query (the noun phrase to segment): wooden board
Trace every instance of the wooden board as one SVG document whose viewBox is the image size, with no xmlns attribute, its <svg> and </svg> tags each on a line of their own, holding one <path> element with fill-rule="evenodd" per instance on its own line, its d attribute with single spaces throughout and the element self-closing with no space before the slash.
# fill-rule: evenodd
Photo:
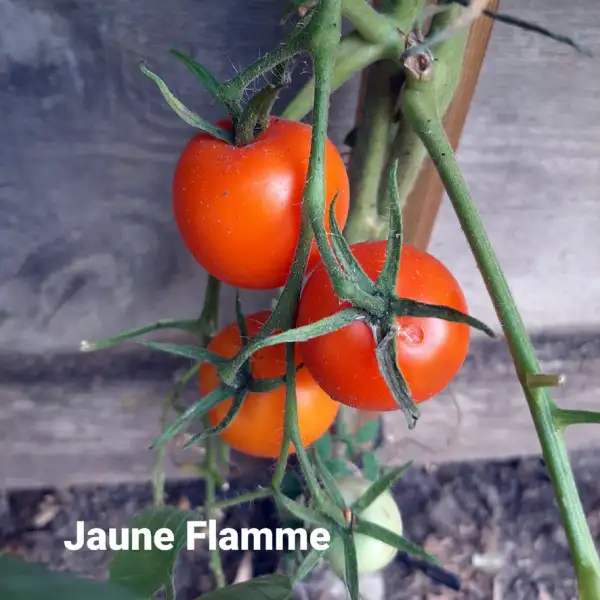
<svg viewBox="0 0 600 600">
<path fill-rule="evenodd" d="M 151 476 L 155 454 L 148 448 L 159 432 L 163 398 L 169 391 L 173 375 L 183 363 L 163 359 L 155 354 L 139 355 L 111 352 L 106 354 L 69 356 L 27 363 L 32 379 L 23 378 L 23 357 L 1 363 L 0 403 L 0 487 L 21 488 L 148 480 Z M 523 454 L 538 454 L 539 447 L 531 419 L 503 341 L 474 343 L 464 369 L 447 391 L 421 406 L 422 415 L 414 432 L 408 432 L 401 412 L 384 414 L 385 446 L 379 451 L 385 463 L 397 465 L 412 459 L 419 463 L 514 457 Z M 547 337 L 536 340 L 544 368 L 551 372 L 566 372 L 567 384 L 556 392 L 556 399 L 563 407 L 597 409 L 600 390 L 600 336 L 587 333 L 570 337 Z M 571 449 L 600 445 L 598 426 L 584 426 L 568 432 L 567 439 Z M 192 451 L 175 452 L 166 469 L 170 477 L 190 476 L 174 465 L 198 459 Z M 234 463 L 242 470 L 266 468 L 264 463 L 238 459 Z M 195 386 L 191 385 L 183 400 L 190 403 L 195 397 Z"/>
</svg>

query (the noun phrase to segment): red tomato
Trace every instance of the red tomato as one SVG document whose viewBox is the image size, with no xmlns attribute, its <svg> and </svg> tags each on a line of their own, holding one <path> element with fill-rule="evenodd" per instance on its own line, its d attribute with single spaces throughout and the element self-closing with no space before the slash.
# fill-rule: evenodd
<svg viewBox="0 0 600 600">
<path fill-rule="evenodd" d="M 301 221 L 301 204 L 308 167 L 311 143 L 311 127 L 302 123 L 271 117 L 269 127 L 247 146 L 236 147 L 201 132 L 189 141 L 178 160 L 173 181 L 173 206 L 176 223 L 187 247 L 196 260 L 213 276 L 233 286 L 250 289 L 271 289 L 283 286 L 287 280 L 298 240 Z M 329 205 L 339 191 L 335 214 L 341 229 L 345 226 L 349 204 L 349 182 L 344 163 L 336 147 L 328 140 L 326 146 L 325 168 L 326 174 L 326 211 L 324 217 L 325 228 L 329 232 Z M 319 255 L 314 241 L 308 268 L 317 262 Z M 230 129 L 229 123 L 218 123 Z"/>
<path fill-rule="evenodd" d="M 389 411 L 399 409 L 378 369 L 373 338 L 370 327 L 365 322 L 356 322 L 339 330 L 300 344 L 300 350 L 303 361 L 321 387 L 334 399 L 346 405 L 368 411 Z M 403 317 L 396 319 L 401 331 L 396 339 L 398 364 L 416 403 L 427 400 L 445 388 L 461 367 L 467 354 L 470 340 L 470 329 L 468 325 L 431 318 Z M 443 305 L 467 312 L 466 300 L 458 283 L 444 265 L 431 255 L 404 244 L 396 288 L 397 295 L 425 303 Z M 298 326 L 309 324 L 349 307 L 349 303 L 340 303 L 335 295 L 326 270 L 321 263 L 307 280 L 301 296 L 297 321 Z M 375 281 L 385 263 L 386 241 L 356 243 L 350 249 L 368 276 Z"/>
<path fill-rule="evenodd" d="M 257 457 L 272 458 L 279 456 L 283 437 L 286 386 L 282 385 L 272 391 L 261 393 L 249 393 L 235 419 L 220 435 L 225 442 L 238 451 Z M 300 435 L 304 446 L 311 445 L 327 431 L 334 421 L 339 409 L 339 404 L 331 399 L 317 384 L 307 369 L 303 366 L 296 374 L 296 389 Z M 257 351 L 251 358 L 251 368 L 253 376 L 260 379 L 280 377 L 285 374 L 285 346 L 277 345 Z M 241 348 L 240 332 L 235 322 L 218 333 L 208 346 L 209 350 L 225 358 L 232 358 Z M 221 384 L 213 365 L 204 362 L 199 371 L 200 392 L 205 395 Z M 255 335 L 268 318 L 270 311 L 263 311 L 245 317 L 249 336 Z M 225 417 L 232 403 L 232 399 L 227 399 L 207 414 L 210 422 L 214 427 Z M 301 364 L 298 351 L 295 364 Z"/>
</svg>

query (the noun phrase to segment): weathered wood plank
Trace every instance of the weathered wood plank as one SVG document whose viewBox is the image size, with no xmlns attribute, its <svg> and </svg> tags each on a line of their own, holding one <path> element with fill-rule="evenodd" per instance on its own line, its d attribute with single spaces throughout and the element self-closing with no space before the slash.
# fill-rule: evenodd
<svg viewBox="0 0 600 600">
<path fill-rule="evenodd" d="M 158 432 L 163 399 L 168 392 L 175 372 L 186 364 L 154 353 L 145 356 L 113 351 L 94 355 L 63 356 L 47 361 L 24 357 L 0 360 L 0 487 L 20 488 L 149 480 L 155 454 L 148 449 Z M 417 463 L 454 461 L 487 458 L 504 458 L 540 452 L 536 435 L 504 342 L 475 342 L 464 368 L 447 392 L 421 405 L 422 416 L 413 432 L 408 432 L 401 412 L 384 414 L 384 431 L 387 442 L 379 452 L 387 464 L 400 464 L 412 458 Z M 558 403 L 567 408 L 597 409 L 600 390 L 600 336 L 595 332 L 568 337 L 548 337 L 535 340 L 544 367 L 549 372 L 567 373 L 566 385 L 555 393 Z M 600 445 L 598 427 L 584 426 L 567 432 L 569 447 L 574 450 Z M 172 478 L 184 475 L 169 460 L 167 472 Z M 193 460 L 195 454 L 189 451 L 175 456 L 177 462 Z M 195 397 L 195 387 L 191 384 L 183 400 L 190 403 Z M 258 468 L 247 461 L 236 459 L 241 468 Z"/>
</svg>

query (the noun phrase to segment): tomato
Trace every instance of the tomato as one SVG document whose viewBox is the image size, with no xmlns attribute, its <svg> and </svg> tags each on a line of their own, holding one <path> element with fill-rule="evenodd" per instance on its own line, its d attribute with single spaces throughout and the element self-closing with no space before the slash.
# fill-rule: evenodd
<svg viewBox="0 0 600 600">
<path fill-rule="evenodd" d="M 356 549 L 358 573 L 360 574 L 376 572 L 384 568 L 393 560 L 397 553 L 397 549 L 375 538 L 362 534 L 355 534 L 354 538 Z M 399 509 L 390 491 L 386 490 L 379 496 L 365 509 L 357 515 L 361 519 L 378 525 L 398 535 L 403 535 L 403 524 Z M 361 497 L 372 484 L 369 480 L 353 477 L 346 477 L 337 481 L 338 487 L 348 507 Z M 335 539 L 327 551 L 326 556 L 334 573 L 344 580 L 345 577 L 345 557 L 342 539 Z"/>
<path fill-rule="evenodd" d="M 369 411 L 389 411 L 399 409 L 379 371 L 375 353 L 375 344 L 370 327 L 361 320 L 329 334 L 299 344 L 303 361 L 319 384 L 331 397 L 348 406 Z M 470 337 L 470 326 L 434 318 L 401 317 L 397 319 L 399 334 L 396 339 L 398 364 L 416 403 L 427 400 L 445 388 L 461 367 L 468 352 Z M 425 303 L 443 305 L 467 312 L 466 300 L 458 283 L 445 266 L 430 254 L 404 244 L 396 286 L 396 295 Z M 300 298 L 297 325 L 302 326 L 319 320 L 347 307 L 348 303 L 340 303 L 335 294 L 324 266 L 320 263 L 307 280 Z M 356 244 L 350 248 L 367 275 L 375 282 L 385 262 L 386 241 L 370 241 Z"/>
<path fill-rule="evenodd" d="M 311 143 L 311 127 L 305 124 L 272 117 L 268 128 L 246 146 L 236 147 L 202 132 L 192 138 L 182 152 L 176 166 L 172 189 L 174 214 L 177 226 L 188 249 L 200 265 L 217 278 L 233 286 L 250 289 L 271 289 L 283 286 L 287 280 L 298 240 L 301 222 L 301 204 L 308 167 Z M 342 229 L 347 219 L 349 202 L 349 180 L 342 157 L 331 141 L 327 140 L 325 162 L 326 197 L 325 228 L 329 233 L 329 205 L 339 191 L 335 212 L 337 221 Z M 309 268 L 318 261 L 319 254 L 313 239 Z M 231 128 L 229 123 L 218 124 Z"/>
<path fill-rule="evenodd" d="M 286 386 L 283 384 L 270 392 L 248 394 L 238 414 L 229 426 L 220 433 L 221 438 L 233 448 L 243 453 L 257 457 L 270 458 L 279 456 L 283 438 Z M 303 367 L 297 371 L 296 384 L 299 429 L 303 445 L 311 445 L 327 431 L 334 421 L 339 409 L 339 404 L 331 399 L 317 384 L 307 369 Z M 285 374 L 285 345 L 277 345 L 259 350 L 253 354 L 250 364 L 253 377 L 260 379 L 280 377 Z M 240 331 L 235 323 L 229 325 L 216 335 L 208 346 L 209 350 L 225 358 L 232 358 L 241 348 Z M 214 366 L 204 362 L 199 371 L 199 383 L 201 394 L 206 395 L 221 384 Z M 270 311 L 262 311 L 245 317 L 249 336 L 255 335 L 268 318 Z M 216 426 L 226 415 L 232 404 L 232 399 L 228 398 L 208 413 L 208 418 L 212 426 Z M 299 353 L 296 351 L 296 365 L 300 364 Z"/>
</svg>

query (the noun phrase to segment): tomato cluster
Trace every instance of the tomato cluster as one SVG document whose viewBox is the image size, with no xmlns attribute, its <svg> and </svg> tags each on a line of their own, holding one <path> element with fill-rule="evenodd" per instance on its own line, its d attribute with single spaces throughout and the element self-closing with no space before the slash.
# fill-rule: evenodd
<svg viewBox="0 0 600 600">
<path fill-rule="evenodd" d="M 250 289 L 273 289 L 283 286 L 289 276 L 300 232 L 303 196 L 311 147 L 311 127 L 271 116 L 268 126 L 249 143 L 238 147 L 200 132 L 184 148 L 177 164 L 173 182 L 173 207 L 177 226 L 190 253 L 212 276 L 235 287 Z M 367 411 L 391 411 L 399 408 L 378 368 L 372 331 L 365 321 L 356 321 L 344 328 L 297 344 L 297 394 L 299 428 L 303 444 L 310 445 L 330 428 L 338 412 L 339 403 Z M 436 318 L 404 316 L 397 318 L 396 352 L 398 365 L 415 402 L 423 402 L 443 390 L 461 368 L 469 347 L 470 329 L 466 324 Z M 240 411 L 220 435 L 230 446 L 242 452 L 261 457 L 277 457 L 282 442 L 285 401 L 285 384 L 270 391 L 249 393 Z M 427 304 L 442 305 L 467 313 L 466 301 L 459 285 L 447 268 L 430 254 L 408 245 L 403 245 L 395 292 L 398 296 Z M 308 325 L 349 307 L 338 299 L 314 241 L 298 308 L 297 326 Z M 349 182 L 344 163 L 335 146 L 327 139 L 325 161 L 326 210 L 323 216 L 324 229 L 330 233 L 329 210 L 333 198 L 337 196 L 334 214 L 339 228 L 344 228 L 349 208 Z M 279 378 L 286 372 L 283 345 L 261 349 L 250 358 L 253 378 Z M 350 246 L 350 250 L 368 277 L 375 282 L 385 263 L 386 241 L 367 241 Z M 209 349 L 225 358 L 232 358 L 243 347 L 238 324 L 230 324 L 212 340 Z M 200 390 L 205 395 L 221 384 L 215 366 L 206 363 L 199 371 Z M 267 311 L 246 317 L 249 336 L 257 334 L 269 315 Z M 208 414 L 214 427 L 226 416 L 234 400 L 228 399 Z M 221 122 L 220 127 L 231 128 L 231 123 Z"/>
</svg>

